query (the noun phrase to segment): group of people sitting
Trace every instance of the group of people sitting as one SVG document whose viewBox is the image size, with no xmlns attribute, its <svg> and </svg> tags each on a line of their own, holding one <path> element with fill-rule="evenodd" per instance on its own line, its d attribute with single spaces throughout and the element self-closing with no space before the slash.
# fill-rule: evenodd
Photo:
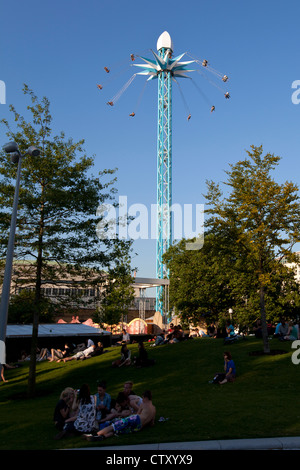
<svg viewBox="0 0 300 470">
<path fill-rule="evenodd" d="M 294 341 L 300 339 L 300 335 L 299 326 L 297 322 L 291 321 L 286 321 L 283 317 L 277 324 L 276 326 L 272 327 L 273 332 L 268 324 L 267 326 L 268 334 L 272 334 L 274 338 L 277 338 L 282 341 Z M 257 338 L 262 338 L 262 323 L 260 319 L 257 319 L 253 326 L 253 332 Z"/>
<path fill-rule="evenodd" d="M 169 343 L 177 343 L 187 339 L 190 339 L 200 337 L 216 337 L 217 333 L 217 329 L 213 324 L 208 327 L 206 332 L 200 328 L 192 328 L 189 334 L 185 333 L 181 325 L 175 325 L 171 322 L 169 329 L 160 333 L 155 337 L 155 341 L 154 345 L 156 346 Z"/>
<path fill-rule="evenodd" d="M 138 355 L 131 358 L 131 350 L 127 347 L 127 343 L 125 341 L 121 346 L 121 357 L 111 363 L 113 367 L 120 367 L 133 365 L 139 368 L 142 367 L 146 367 L 152 365 L 156 362 L 152 359 L 148 358 L 148 354 L 145 348 L 143 341 L 138 342 Z"/>
<path fill-rule="evenodd" d="M 283 318 L 276 326 L 274 333 L 274 337 L 276 337 L 283 341 L 293 341 L 299 339 L 300 339 L 299 325 L 295 322 L 291 321 L 286 322 Z"/>
<path fill-rule="evenodd" d="M 171 322 L 169 329 L 166 331 L 164 330 L 155 337 L 155 341 L 153 345 L 153 346 L 164 345 L 162 344 L 173 343 L 177 343 L 187 339 L 187 338 L 181 326 L 182 325 L 173 325 Z"/>
<path fill-rule="evenodd" d="M 120 391 L 116 399 L 112 399 L 110 394 L 106 393 L 106 385 L 105 381 L 97 381 L 97 394 L 91 395 L 89 384 L 83 384 L 79 391 L 71 388 L 66 388 L 62 393 L 54 411 L 54 423 L 59 432 L 55 437 L 57 439 L 73 435 L 81 435 L 88 440 L 95 440 L 102 439 L 118 434 L 127 433 L 141 430 L 145 425 L 154 425 L 156 410 L 152 403 L 152 395 L 150 391 L 146 390 L 142 397 L 137 395 L 132 389 L 134 384 L 130 381 L 125 382 L 122 391 Z"/>
</svg>

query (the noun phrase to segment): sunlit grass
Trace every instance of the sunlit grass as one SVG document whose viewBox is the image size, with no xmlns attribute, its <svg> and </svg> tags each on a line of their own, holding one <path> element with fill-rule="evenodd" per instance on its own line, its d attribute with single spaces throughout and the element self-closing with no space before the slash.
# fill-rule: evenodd
<svg viewBox="0 0 300 470">
<path fill-rule="evenodd" d="M 195 339 L 176 344 L 153 347 L 146 343 L 149 356 L 155 359 L 156 363 L 153 367 L 137 369 L 133 367 L 116 369 L 111 367 L 111 363 L 120 353 L 119 348 L 109 348 L 106 354 L 89 360 L 60 363 L 41 362 L 37 364 L 37 396 L 33 399 L 26 399 L 28 363 L 23 363 L 20 368 L 6 371 L 6 378 L 9 382 L 0 384 L 1 444 L 0 449 L 45 449 L 85 447 L 96 445 L 76 437 L 59 441 L 53 440 L 56 432 L 52 422 L 53 410 L 61 392 L 67 385 L 78 389 L 83 382 L 89 383 L 92 393 L 96 393 L 96 380 L 105 379 L 108 385 L 107 390 L 114 398 L 122 388 L 124 381 L 128 379 L 134 381 L 134 390 L 141 395 L 146 388 L 153 392 L 153 401 L 157 409 L 156 425 L 133 435 L 122 436 L 105 441 L 105 445 L 118 445 L 201 440 L 289 436 L 300 435 L 300 423 L 296 406 L 300 381 L 300 368 L 291 362 L 291 343 L 282 343 L 276 340 L 270 341 L 271 349 L 284 349 L 287 354 L 251 356 L 250 352 L 263 350 L 261 341 L 250 338 L 228 346 L 223 345 L 223 340 Z M 209 383 L 215 373 L 223 369 L 223 351 L 230 349 L 237 367 L 238 376 L 235 383 L 218 386 Z M 130 345 L 133 354 L 137 353 L 137 344 Z M 164 422 L 157 421 L 161 417 L 169 418 Z"/>
</svg>

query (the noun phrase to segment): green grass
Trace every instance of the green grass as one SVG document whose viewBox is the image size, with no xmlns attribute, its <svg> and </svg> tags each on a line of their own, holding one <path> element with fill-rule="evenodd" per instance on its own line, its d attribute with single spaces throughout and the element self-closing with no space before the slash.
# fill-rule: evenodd
<svg viewBox="0 0 300 470">
<path fill-rule="evenodd" d="M 287 354 L 258 356 L 248 355 L 252 351 L 262 350 L 262 341 L 250 338 L 225 347 L 222 339 L 195 339 L 176 344 L 153 347 L 146 345 L 150 357 L 155 359 L 156 363 L 153 367 L 137 369 L 133 367 L 116 369 L 111 368 L 111 363 L 120 353 L 119 348 L 109 348 L 107 353 L 102 356 L 83 361 L 60 363 L 41 362 L 37 364 L 37 396 L 33 399 L 25 399 L 28 375 L 28 364 L 24 362 L 20 368 L 6 371 L 5 376 L 8 382 L 0 384 L 0 450 L 47 450 L 99 446 L 99 443 L 90 443 L 77 436 L 59 441 L 53 440 L 56 433 L 52 419 L 54 407 L 62 390 L 68 386 L 79 388 L 83 382 L 89 383 L 92 393 L 96 393 L 96 380 L 101 379 L 107 380 L 107 391 L 115 398 L 126 379 L 134 381 L 134 390 L 140 395 L 146 388 L 152 391 L 154 403 L 157 409 L 157 417 L 155 426 L 134 434 L 112 438 L 105 441 L 105 446 L 165 442 L 292 436 L 300 435 L 300 412 L 297 405 L 300 386 L 300 367 L 292 363 L 291 343 L 282 343 L 275 339 L 270 341 L 271 349 L 284 349 Z M 230 350 L 237 367 L 238 376 L 235 382 L 220 386 L 209 384 L 215 372 L 223 370 L 223 351 Z M 137 345 L 129 345 L 133 355 L 137 352 Z M 163 423 L 157 420 L 162 416 L 169 419 Z"/>
</svg>

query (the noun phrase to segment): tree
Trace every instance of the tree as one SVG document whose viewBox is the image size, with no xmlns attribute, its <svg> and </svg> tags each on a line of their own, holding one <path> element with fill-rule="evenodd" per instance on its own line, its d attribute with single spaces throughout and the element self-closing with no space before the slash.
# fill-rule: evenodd
<svg viewBox="0 0 300 470">
<path fill-rule="evenodd" d="M 100 216 L 95 215 L 98 207 L 108 201 L 114 201 L 115 190 L 113 185 L 116 181 L 115 176 L 111 181 L 105 182 L 108 175 L 110 179 L 116 170 L 104 170 L 94 177 L 91 172 L 94 164 L 94 157 L 87 157 L 83 149 L 84 140 L 77 142 L 66 138 L 63 132 L 58 135 L 52 135 L 51 125 L 50 102 L 45 96 L 40 102 L 34 92 L 24 85 L 24 94 L 30 97 L 31 103 L 27 108 L 32 120 L 27 122 L 11 105 L 10 109 L 14 115 L 16 129 L 13 130 L 6 120 L 0 121 L 5 127 L 8 138 L 17 142 L 22 155 L 30 145 L 34 145 L 42 151 L 39 157 L 27 156 L 23 158 L 15 250 L 15 259 L 32 260 L 30 270 L 26 274 L 26 283 L 29 275 L 34 285 L 35 297 L 31 358 L 28 386 L 28 394 L 33 396 L 35 385 L 35 362 L 40 308 L 42 301 L 42 280 L 54 281 L 67 274 L 74 279 L 79 275 L 87 285 L 105 283 L 105 271 L 122 262 L 123 255 L 128 256 L 131 243 L 105 237 L 96 236 L 96 227 Z M 10 220 L 16 170 L 15 166 L 10 162 L 6 154 L 2 153 L 0 159 L 0 242 L 1 258 L 5 258 Z"/>
<path fill-rule="evenodd" d="M 18 295 L 13 296 L 9 305 L 8 318 L 8 323 L 21 323 L 23 324 L 32 323 L 34 308 L 35 310 L 35 293 L 30 290 L 23 289 Z M 39 317 L 41 322 L 46 323 L 50 323 L 53 321 L 53 317 L 55 309 L 55 307 L 52 303 L 48 298 L 42 297 L 39 308 Z"/>
<path fill-rule="evenodd" d="M 95 322 L 112 326 L 120 322 L 123 316 L 127 314 L 128 310 L 134 299 L 134 290 L 132 286 L 133 279 L 131 274 L 130 259 L 128 256 L 121 256 L 122 262 L 117 262 L 113 268 L 108 271 L 106 279 L 106 288 L 102 293 L 100 304 L 100 307 L 93 317 Z"/>
<path fill-rule="evenodd" d="M 249 158 L 230 165 L 231 170 L 227 171 L 228 179 L 226 183 L 230 190 L 228 195 L 223 198 L 219 185 L 213 182 L 208 182 L 208 191 L 206 197 L 209 204 L 207 226 L 212 233 L 222 232 L 227 235 L 228 245 L 232 243 L 229 235 L 234 233 L 235 251 L 239 252 L 243 263 L 252 269 L 257 284 L 262 325 L 264 352 L 270 352 L 266 319 L 266 297 L 269 288 L 272 283 L 272 277 L 280 271 L 280 264 L 283 258 L 293 260 L 294 256 L 291 250 L 295 243 L 299 241 L 300 229 L 300 209 L 298 187 L 289 181 L 279 185 L 272 177 L 271 173 L 279 163 L 280 157 L 268 153 L 263 156 L 263 147 L 251 146 L 251 151 L 246 151 Z"/>
<path fill-rule="evenodd" d="M 230 307 L 232 307 L 232 290 L 230 286 L 231 276 L 231 271 L 230 260 L 221 251 L 221 242 L 220 237 L 209 233 L 205 238 L 204 244 L 201 250 L 186 250 L 186 241 L 182 240 L 177 244 L 172 246 L 164 256 L 164 260 L 169 268 L 170 276 L 170 287 L 169 291 L 170 299 L 170 303 L 175 309 L 176 313 L 180 315 L 181 321 L 196 324 L 198 324 L 201 318 L 205 318 L 208 321 L 219 319 L 227 315 Z"/>
<path fill-rule="evenodd" d="M 220 327 L 229 319 L 229 309 L 233 310 L 233 319 L 241 331 L 248 330 L 260 316 L 260 309 L 258 293 L 259 288 L 256 275 L 251 265 L 239 250 L 238 244 L 232 231 L 230 237 L 228 229 L 225 234 L 220 230 L 218 234 L 206 233 L 205 242 L 201 250 L 190 251 L 186 249 L 186 241 L 182 240 L 171 247 L 163 257 L 170 271 L 170 303 L 183 322 L 198 324 L 201 320 L 218 322 Z M 290 318 L 295 318 L 299 312 L 300 302 L 300 286 L 295 280 L 293 271 L 282 264 L 278 263 L 276 272 L 270 277 L 270 281 L 265 298 L 265 304 L 268 315 L 268 321 L 278 321 L 284 312 Z"/>
</svg>

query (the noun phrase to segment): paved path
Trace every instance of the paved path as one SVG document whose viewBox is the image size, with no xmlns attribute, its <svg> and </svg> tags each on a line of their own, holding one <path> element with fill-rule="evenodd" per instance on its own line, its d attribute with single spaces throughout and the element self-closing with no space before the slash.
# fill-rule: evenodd
<svg viewBox="0 0 300 470">
<path fill-rule="evenodd" d="M 103 450 L 115 452 L 116 451 L 130 451 L 130 450 L 155 452 L 160 451 L 166 451 L 179 452 L 184 451 L 213 450 L 300 450 L 300 437 L 277 437 L 275 438 L 253 439 L 218 440 L 188 442 L 186 443 L 182 442 L 147 444 L 138 445 L 116 446 L 105 446 L 82 448 L 79 450 Z"/>
</svg>

